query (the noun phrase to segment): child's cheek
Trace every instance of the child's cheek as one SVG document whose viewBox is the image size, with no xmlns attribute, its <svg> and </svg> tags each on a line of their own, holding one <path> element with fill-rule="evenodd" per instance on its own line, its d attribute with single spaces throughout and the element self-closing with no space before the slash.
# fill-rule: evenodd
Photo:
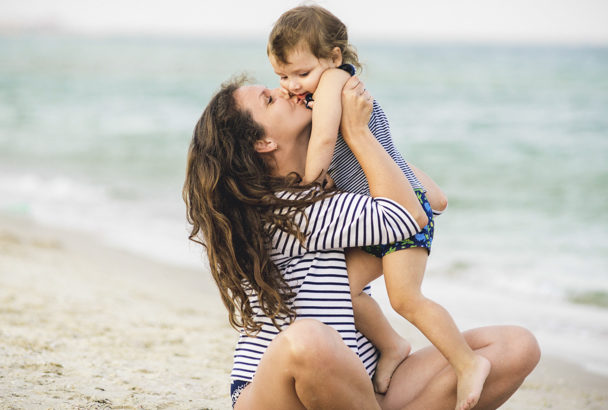
<svg viewBox="0 0 608 410">
<path fill-rule="evenodd" d="M 314 78 L 311 78 L 309 82 L 308 92 L 314 93 L 316 90 L 319 84 L 321 77 L 321 75 L 319 75 Z"/>
</svg>

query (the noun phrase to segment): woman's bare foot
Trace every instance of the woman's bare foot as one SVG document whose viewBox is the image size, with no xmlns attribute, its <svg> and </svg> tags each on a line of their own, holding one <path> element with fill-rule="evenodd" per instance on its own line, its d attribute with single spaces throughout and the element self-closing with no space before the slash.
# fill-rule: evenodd
<svg viewBox="0 0 608 410">
<path fill-rule="evenodd" d="M 373 379 L 374 390 L 378 393 L 386 393 L 392 376 L 395 370 L 398 366 L 409 354 L 411 350 L 411 344 L 406 340 L 400 337 L 397 345 L 390 348 L 385 348 L 381 350 L 380 357 Z"/>
<path fill-rule="evenodd" d="M 491 363 L 484 357 L 480 355 L 475 355 L 474 361 L 458 375 L 457 390 L 457 401 L 455 410 L 468 410 L 473 408 L 477 403 L 482 392 L 483 386 L 491 368 Z"/>
</svg>

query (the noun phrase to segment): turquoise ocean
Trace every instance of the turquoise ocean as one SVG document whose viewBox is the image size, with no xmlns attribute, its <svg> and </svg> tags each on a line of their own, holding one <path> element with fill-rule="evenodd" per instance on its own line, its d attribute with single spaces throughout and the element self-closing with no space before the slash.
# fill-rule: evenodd
<svg viewBox="0 0 608 410">
<path fill-rule="evenodd" d="M 426 171 L 442 186 L 449 198 L 449 210 L 437 220 L 437 235 L 424 284 L 437 301 L 444 302 L 462 327 L 494 323 L 520 323 L 536 332 L 545 351 L 579 361 L 592 371 L 608 373 L 608 191 L 608 48 L 588 47 L 362 42 L 358 46 L 366 86 L 387 112 L 396 144 L 408 160 Z M 200 251 L 188 245 L 185 211 L 181 195 L 187 149 L 194 125 L 213 92 L 231 75 L 244 72 L 260 83 L 273 87 L 278 83 L 266 59 L 264 39 L 218 39 L 142 37 L 86 37 L 63 34 L 0 35 L 0 214 L 5 218 L 28 218 L 40 223 L 93 234 L 106 244 L 177 264 L 202 267 Z"/>
</svg>

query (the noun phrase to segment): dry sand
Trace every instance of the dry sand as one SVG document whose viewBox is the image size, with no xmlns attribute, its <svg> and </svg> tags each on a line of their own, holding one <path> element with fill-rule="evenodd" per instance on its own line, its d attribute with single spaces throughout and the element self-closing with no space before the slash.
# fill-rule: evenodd
<svg viewBox="0 0 608 410">
<path fill-rule="evenodd" d="M 167 408 L 198 409 L 229 409 L 228 380 L 236 334 L 227 324 L 227 316 L 209 276 L 202 267 L 199 271 L 165 265 L 103 246 L 93 238 L 5 218 L 0 220 L 0 409 L 75 408 L 156 409 Z M 608 378 L 589 373 L 574 365 L 545 355 L 538 367 L 511 400 L 504 405 L 503 409 L 608 409 Z"/>
</svg>

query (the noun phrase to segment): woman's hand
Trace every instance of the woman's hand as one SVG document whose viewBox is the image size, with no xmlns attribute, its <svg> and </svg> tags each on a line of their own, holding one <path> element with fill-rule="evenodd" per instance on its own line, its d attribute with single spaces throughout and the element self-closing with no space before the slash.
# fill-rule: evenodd
<svg viewBox="0 0 608 410">
<path fill-rule="evenodd" d="M 361 81 L 357 76 L 352 76 L 346 83 L 342 92 L 342 106 L 341 131 L 347 143 L 352 134 L 367 128 L 372 111 L 373 105 L 373 99 Z"/>
<path fill-rule="evenodd" d="M 368 126 L 373 106 L 373 100 L 361 81 L 356 77 L 352 77 L 345 85 L 342 92 L 342 99 L 343 111 L 341 125 L 341 131 L 346 142 L 364 171 L 369 185 L 371 197 L 385 197 L 395 201 L 407 209 L 420 228 L 428 223 L 428 219 L 409 182 L 399 167 L 372 134 Z"/>
</svg>

